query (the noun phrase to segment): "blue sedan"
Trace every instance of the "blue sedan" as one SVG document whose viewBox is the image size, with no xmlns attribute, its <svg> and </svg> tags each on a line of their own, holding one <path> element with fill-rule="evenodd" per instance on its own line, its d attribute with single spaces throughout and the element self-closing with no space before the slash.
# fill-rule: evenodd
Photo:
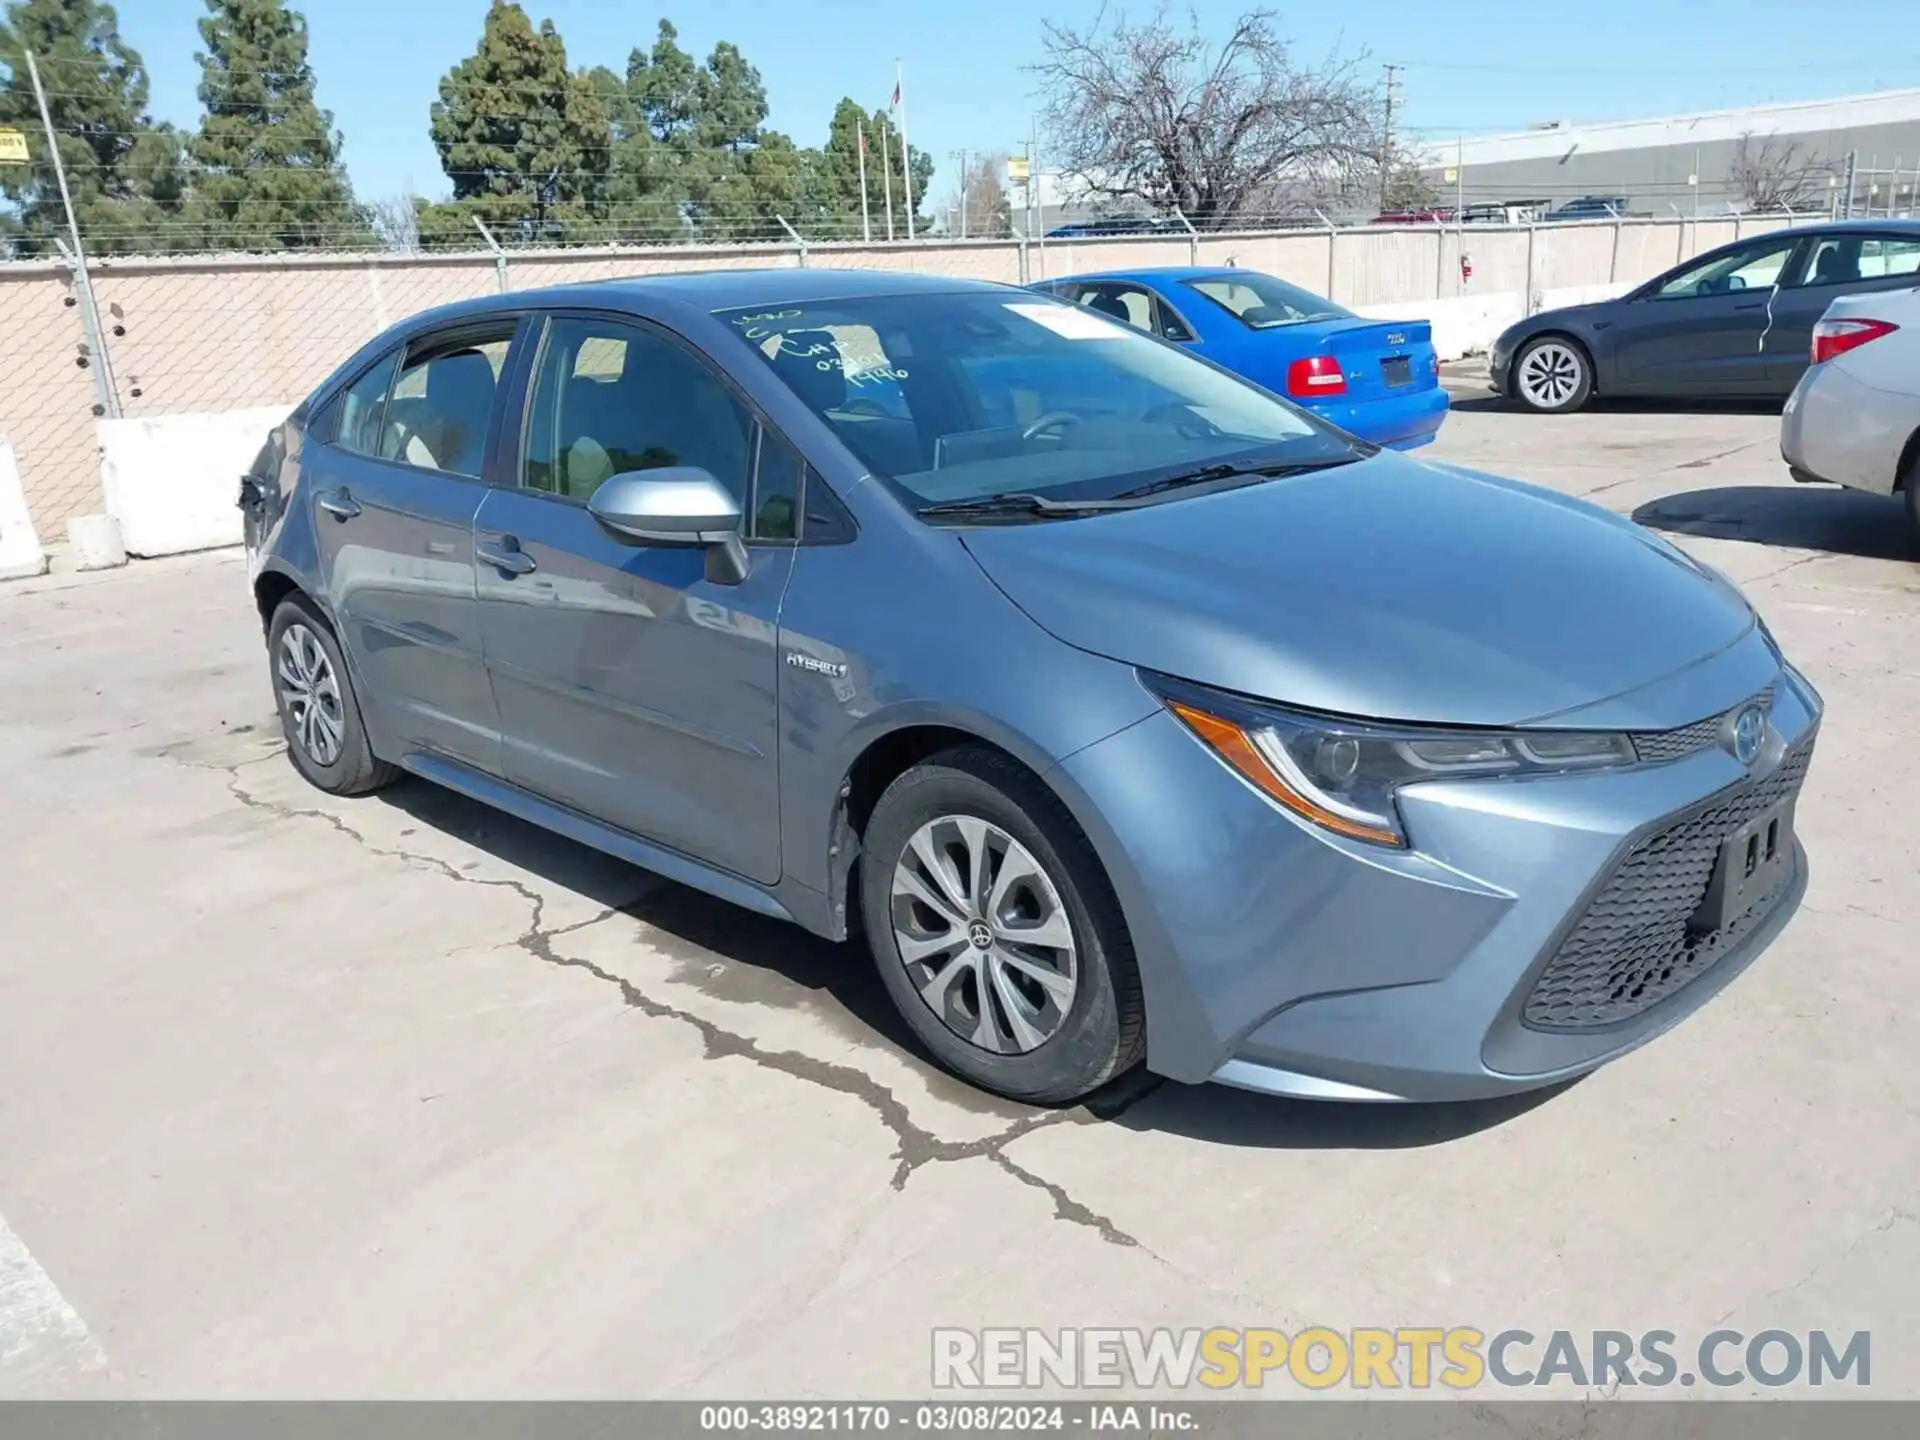
<svg viewBox="0 0 1920 1440">
<path fill-rule="evenodd" d="M 1356 315 L 1335 303 L 1270 276 L 1236 268 L 1171 267 L 1081 275 L 1043 282 L 1029 288 L 1056 295 L 1193 349 L 1198 354 L 1300 404 L 1362 439 L 1404 450 L 1431 443 L 1448 413 L 1449 398 L 1439 383 L 1437 358 L 1426 321 L 1374 321 Z"/>
</svg>

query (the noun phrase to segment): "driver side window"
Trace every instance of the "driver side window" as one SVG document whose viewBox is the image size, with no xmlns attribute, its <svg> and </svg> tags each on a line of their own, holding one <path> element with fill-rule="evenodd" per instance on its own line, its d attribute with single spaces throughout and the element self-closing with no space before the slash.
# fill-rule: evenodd
<svg viewBox="0 0 1920 1440">
<path fill-rule="evenodd" d="M 1681 269 L 1660 284 L 1653 294 L 1656 299 L 1684 299 L 1727 294 L 1745 290 L 1768 289 L 1777 284 L 1797 242 L 1796 236 L 1762 242 L 1707 257 Z"/>
<path fill-rule="evenodd" d="M 695 466 L 705 469 L 745 506 L 751 454 L 751 419 L 742 404 L 693 355 L 650 331 L 611 320 L 559 317 L 550 321 L 536 374 L 524 448 L 522 484 L 526 488 L 585 502 L 614 474 L 667 466 Z"/>
</svg>

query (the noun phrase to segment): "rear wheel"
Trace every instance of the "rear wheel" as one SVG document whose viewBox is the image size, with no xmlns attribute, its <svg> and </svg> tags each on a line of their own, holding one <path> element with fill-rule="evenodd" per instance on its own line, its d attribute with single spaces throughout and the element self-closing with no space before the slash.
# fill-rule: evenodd
<svg viewBox="0 0 1920 1440">
<path fill-rule="evenodd" d="M 1916 456 L 1909 464 L 1902 486 L 1910 545 L 1916 553 L 1920 555 L 1920 454 Z"/>
<path fill-rule="evenodd" d="M 391 783 L 401 772 L 373 755 L 347 669 L 333 633 L 304 596 L 291 595 L 276 608 L 268 631 L 268 648 L 276 699 L 291 758 L 303 777 L 322 790 L 339 795 L 362 795 Z"/>
<path fill-rule="evenodd" d="M 1528 342 L 1519 352 L 1513 364 L 1513 394 L 1530 408 L 1543 413 L 1562 413 L 1577 410 L 1586 403 L 1592 392 L 1592 365 L 1585 352 L 1574 341 L 1558 336 L 1545 336 Z"/>
<path fill-rule="evenodd" d="M 862 902 L 866 933 L 883 981 L 901 1015 L 942 1065 L 983 1088 L 1032 1104 L 1077 1100 L 1138 1063 L 1145 1053 L 1144 1009 L 1131 945 L 1116 899 L 1093 850 L 1056 796 L 1012 759 L 984 747 L 961 747 L 936 756 L 902 775 L 882 795 L 867 826 L 862 861 Z"/>
</svg>

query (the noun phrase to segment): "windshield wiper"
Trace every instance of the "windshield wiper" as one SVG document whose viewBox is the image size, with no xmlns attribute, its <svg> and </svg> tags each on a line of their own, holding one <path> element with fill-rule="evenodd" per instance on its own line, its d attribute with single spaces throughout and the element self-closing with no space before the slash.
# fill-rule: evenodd
<svg viewBox="0 0 1920 1440">
<path fill-rule="evenodd" d="M 1123 503 L 1171 490 L 1239 477 L 1278 478 L 1341 466 L 1356 461 L 1357 455 L 1308 461 L 1273 463 L 1255 465 L 1221 462 L 1178 473 L 1120 493 L 1114 499 Z"/>
<path fill-rule="evenodd" d="M 1060 518 L 1139 508 L 1152 497 L 1172 490 L 1238 477 L 1277 478 L 1350 464 L 1359 456 L 1252 465 L 1223 462 L 1177 473 L 1104 499 L 1054 499 L 1027 492 L 1015 492 L 924 506 L 916 512 L 923 518 Z"/>
<path fill-rule="evenodd" d="M 977 518 L 1022 517 L 1053 518 L 1135 508 L 1135 501 L 1123 499 L 1091 500 L 1056 500 L 1027 492 L 1016 492 L 960 501 L 945 502 L 922 507 L 916 513 L 923 518 Z"/>
</svg>

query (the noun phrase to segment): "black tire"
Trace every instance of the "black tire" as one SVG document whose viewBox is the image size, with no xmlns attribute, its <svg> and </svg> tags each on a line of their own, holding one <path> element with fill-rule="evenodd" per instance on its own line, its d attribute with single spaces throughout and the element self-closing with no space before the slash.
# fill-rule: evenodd
<svg viewBox="0 0 1920 1440">
<path fill-rule="evenodd" d="M 275 609 L 268 630 L 269 668 L 288 753 L 296 769 L 314 786 L 333 795 L 350 796 L 371 793 L 401 777 L 398 768 L 378 759 L 372 751 L 347 666 L 332 629 L 306 597 L 294 593 Z M 295 678 L 304 663 L 297 652 L 321 654 L 338 697 L 333 706 L 321 705 L 330 725 L 338 730 L 337 742 L 330 747 L 303 733 L 299 685 Z"/>
<path fill-rule="evenodd" d="M 1017 761 L 985 746 L 963 746 L 936 755 L 898 777 L 881 796 L 866 826 L 861 863 L 861 903 L 868 944 L 889 994 L 909 1026 L 944 1067 L 981 1088 L 1024 1103 L 1061 1104 L 1080 1099 L 1141 1062 L 1146 1042 L 1144 1005 L 1134 953 L 1117 898 L 1091 846 L 1061 801 Z M 910 843 L 921 829 L 950 816 L 982 820 L 1025 849 L 1051 885 L 1072 932 L 1075 992 L 1044 1042 L 1021 1053 L 994 1053 L 957 1034 L 923 997 L 896 940 L 893 877 Z M 983 971 L 957 982 L 961 1000 Z M 997 1018 L 1006 1019 L 1005 1002 L 995 999 Z M 959 954 L 980 961 L 961 945 Z M 948 993 L 947 1004 L 965 1006 Z"/>
<path fill-rule="evenodd" d="M 1579 343 L 1565 336 L 1551 334 L 1534 337 L 1518 350 L 1511 365 L 1509 387 L 1513 398 L 1526 408 L 1539 413 L 1570 413 L 1585 407 L 1593 392 L 1593 368 L 1591 358 Z M 1551 383 L 1532 384 L 1527 363 L 1537 357 L 1541 366 L 1547 367 Z"/>
<path fill-rule="evenodd" d="M 1903 494 L 1910 547 L 1916 555 L 1920 555 L 1920 456 L 1909 467 L 1903 487 Z"/>
</svg>

